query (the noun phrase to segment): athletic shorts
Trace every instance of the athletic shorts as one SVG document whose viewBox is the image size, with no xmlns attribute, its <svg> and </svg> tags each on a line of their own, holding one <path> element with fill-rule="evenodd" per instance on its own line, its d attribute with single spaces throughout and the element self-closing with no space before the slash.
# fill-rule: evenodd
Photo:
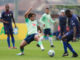
<svg viewBox="0 0 80 60">
<path fill-rule="evenodd" d="M 44 29 L 44 34 L 45 36 L 49 35 L 53 35 L 51 33 L 51 29 L 49 27 L 48 29 Z"/>
<path fill-rule="evenodd" d="M 4 26 L 5 35 L 6 34 L 13 34 L 13 30 L 12 26 Z"/>
<path fill-rule="evenodd" d="M 34 34 L 28 35 L 24 40 L 29 44 L 33 41 L 36 34 L 35 32 Z"/>
</svg>

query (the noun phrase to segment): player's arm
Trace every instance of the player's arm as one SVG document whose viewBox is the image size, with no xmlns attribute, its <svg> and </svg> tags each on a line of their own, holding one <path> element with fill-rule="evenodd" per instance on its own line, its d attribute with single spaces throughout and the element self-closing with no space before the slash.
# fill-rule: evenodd
<svg viewBox="0 0 80 60">
<path fill-rule="evenodd" d="M 13 13 L 12 15 L 12 19 L 15 26 L 16 27 L 15 19 L 14 18 Z"/>
<path fill-rule="evenodd" d="M 33 8 L 29 8 L 27 12 L 25 13 L 24 17 L 27 18 L 28 18 L 28 16 L 30 12 L 32 9 Z"/>
<path fill-rule="evenodd" d="M 57 22 L 53 20 L 51 16 L 50 17 L 51 24 L 52 22 L 53 24 Z"/>
<path fill-rule="evenodd" d="M 4 20 L 4 13 L 2 13 L 1 16 L 0 22 L 7 23 L 8 23 L 8 22 Z"/>
<path fill-rule="evenodd" d="M 39 26 L 37 26 L 39 34 L 40 32 L 41 34 L 42 30 L 40 26 Z"/>
<path fill-rule="evenodd" d="M 73 41 L 77 40 L 76 39 L 76 26 L 74 26 L 73 29 Z"/>
<path fill-rule="evenodd" d="M 44 19 L 45 19 L 45 15 L 42 15 L 40 19 L 40 23 L 42 23 L 44 25 L 45 24 Z"/>
<path fill-rule="evenodd" d="M 74 20 L 72 24 L 73 28 L 73 41 L 77 40 L 76 39 L 76 25 L 74 24 L 76 24 Z"/>
<path fill-rule="evenodd" d="M 1 19 L 0 18 L 0 22 L 7 23 L 8 23 L 8 22 Z"/>
</svg>

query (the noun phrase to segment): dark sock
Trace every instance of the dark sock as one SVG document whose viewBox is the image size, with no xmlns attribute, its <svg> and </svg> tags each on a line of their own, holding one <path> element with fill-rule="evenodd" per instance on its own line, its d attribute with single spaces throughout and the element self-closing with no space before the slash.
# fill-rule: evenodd
<svg viewBox="0 0 80 60">
<path fill-rule="evenodd" d="M 10 47 L 10 37 L 8 35 L 7 39 L 8 47 Z"/>
<path fill-rule="evenodd" d="M 14 48 L 15 46 L 15 42 L 14 37 L 12 37 L 12 42 Z"/>
<path fill-rule="evenodd" d="M 68 42 L 68 47 L 72 53 L 76 54 L 76 53 L 70 44 Z"/>
<path fill-rule="evenodd" d="M 20 48 L 20 50 L 23 54 L 24 51 L 24 48 Z"/>
<path fill-rule="evenodd" d="M 65 53 L 67 53 L 67 42 L 63 42 L 64 48 Z"/>
</svg>

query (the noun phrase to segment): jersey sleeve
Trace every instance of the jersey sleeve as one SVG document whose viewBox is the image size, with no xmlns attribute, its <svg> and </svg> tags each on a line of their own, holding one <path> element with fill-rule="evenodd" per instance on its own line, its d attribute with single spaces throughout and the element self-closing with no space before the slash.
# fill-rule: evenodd
<svg viewBox="0 0 80 60">
<path fill-rule="evenodd" d="M 1 15 L 1 19 L 5 20 L 4 19 L 4 12 L 2 12 Z"/>
<path fill-rule="evenodd" d="M 12 18 L 14 18 L 13 12 L 11 10 Z"/>
<path fill-rule="evenodd" d="M 44 22 L 45 18 L 45 15 L 41 15 L 43 16 L 40 18 L 40 23 L 45 24 Z"/>
<path fill-rule="evenodd" d="M 51 15 L 49 18 L 51 23 L 53 23 L 54 25 L 55 21 L 51 18 Z"/>
<path fill-rule="evenodd" d="M 72 22 L 72 25 L 73 27 L 76 26 L 75 21 L 74 19 Z"/>
<path fill-rule="evenodd" d="M 28 23 L 29 22 L 29 18 L 25 18 L 25 22 Z"/>
</svg>

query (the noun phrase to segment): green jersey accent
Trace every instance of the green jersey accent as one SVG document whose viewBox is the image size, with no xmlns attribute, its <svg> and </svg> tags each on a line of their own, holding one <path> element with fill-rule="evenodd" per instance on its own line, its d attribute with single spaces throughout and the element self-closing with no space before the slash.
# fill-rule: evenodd
<svg viewBox="0 0 80 60">
<path fill-rule="evenodd" d="M 28 35 L 32 34 L 37 33 L 37 20 L 32 21 L 28 18 L 26 18 L 25 21 L 27 25 L 28 32 L 27 33 Z"/>
<path fill-rule="evenodd" d="M 40 21 L 42 24 L 46 24 L 45 25 L 44 29 L 51 28 L 51 26 L 50 22 L 53 23 L 55 23 L 55 21 L 53 21 L 53 20 L 50 15 L 51 14 L 48 14 L 44 13 L 40 19 Z"/>
</svg>

